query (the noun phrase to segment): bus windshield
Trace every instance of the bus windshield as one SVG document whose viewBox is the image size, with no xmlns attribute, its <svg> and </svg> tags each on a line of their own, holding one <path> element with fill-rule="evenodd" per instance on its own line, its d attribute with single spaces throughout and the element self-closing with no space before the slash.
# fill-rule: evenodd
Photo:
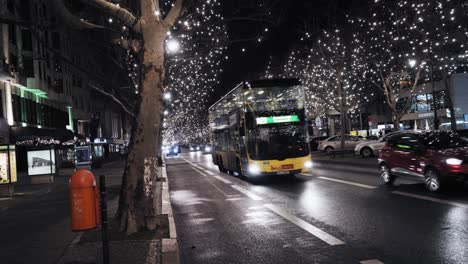
<svg viewBox="0 0 468 264">
<path fill-rule="evenodd" d="M 309 150 L 306 141 L 307 136 L 303 125 L 297 124 L 292 125 L 292 124 L 281 125 L 268 126 L 259 126 L 255 128 L 249 129 L 248 136 L 248 152 L 252 160 L 283 160 L 289 158 L 303 157 L 309 154 Z"/>
</svg>

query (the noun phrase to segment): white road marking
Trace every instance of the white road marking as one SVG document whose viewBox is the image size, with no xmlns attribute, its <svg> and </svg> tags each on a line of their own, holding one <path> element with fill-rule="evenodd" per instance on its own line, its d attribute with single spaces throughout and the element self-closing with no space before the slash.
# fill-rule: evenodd
<svg viewBox="0 0 468 264">
<path fill-rule="evenodd" d="M 285 210 L 281 208 L 271 204 L 264 204 L 264 206 L 281 216 L 287 220 L 301 228 L 328 244 L 332 246 L 337 245 L 342 245 L 346 243 L 340 240 L 320 229 L 295 216 L 291 214 Z"/>
<path fill-rule="evenodd" d="M 207 175 L 201 171 L 199 170 L 194 167 L 192 167 L 194 170 L 198 172 L 202 175 L 206 177 L 209 176 Z"/>
<path fill-rule="evenodd" d="M 374 259 L 370 260 L 360 261 L 360 264 L 384 264 L 384 263 L 376 259 Z"/>
<path fill-rule="evenodd" d="M 414 194 L 404 192 L 396 191 L 391 192 L 398 195 L 400 195 L 415 198 L 425 200 L 439 203 L 444 204 L 460 207 L 464 208 L 468 208 L 468 204 L 467 204 L 456 202 L 440 199 L 426 196 Z"/>
<path fill-rule="evenodd" d="M 204 170 L 204 172 L 205 172 L 212 175 L 216 175 L 217 174 L 213 172 L 208 170 Z"/>
<path fill-rule="evenodd" d="M 226 201 L 235 201 L 242 200 L 245 198 L 239 197 L 235 197 L 233 198 L 227 198 Z"/>
<path fill-rule="evenodd" d="M 263 200 L 262 198 L 255 194 L 237 185 L 234 184 L 230 186 L 235 189 L 249 197 L 254 200 L 258 201 Z"/>
<path fill-rule="evenodd" d="M 6 197 L 4 198 L 0 198 L 0 201 L 12 200 L 12 198 L 10 197 Z"/>
<path fill-rule="evenodd" d="M 232 182 L 230 182 L 230 181 L 223 178 L 219 176 L 215 176 L 213 177 L 227 184 L 232 184 Z"/>
<path fill-rule="evenodd" d="M 333 178 L 324 177 L 320 176 L 322 177 L 317 177 L 324 180 L 326 180 L 341 183 L 345 184 L 359 187 L 369 189 L 374 189 L 378 188 L 376 186 L 372 186 L 349 181 L 341 180 Z"/>
</svg>

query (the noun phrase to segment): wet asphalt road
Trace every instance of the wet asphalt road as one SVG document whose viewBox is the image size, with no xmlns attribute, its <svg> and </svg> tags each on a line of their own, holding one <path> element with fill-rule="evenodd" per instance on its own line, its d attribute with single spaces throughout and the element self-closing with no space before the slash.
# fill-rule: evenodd
<svg viewBox="0 0 468 264">
<path fill-rule="evenodd" d="M 466 189 L 456 188 L 440 194 L 427 193 L 422 184 L 409 181 L 397 180 L 394 187 L 382 186 L 374 160 L 364 160 L 359 158 L 329 159 L 314 162 L 313 173 L 299 175 L 294 178 L 282 177 L 267 178 L 254 183 L 219 172 L 211 161 L 211 156 L 198 153 L 188 153 L 166 159 L 170 191 L 181 252 L 182 263 L 206 264 L 213 263 L 365 263 L 370 264 L 387 263 L 468 263 L 468 193 Z"/>
</svg>

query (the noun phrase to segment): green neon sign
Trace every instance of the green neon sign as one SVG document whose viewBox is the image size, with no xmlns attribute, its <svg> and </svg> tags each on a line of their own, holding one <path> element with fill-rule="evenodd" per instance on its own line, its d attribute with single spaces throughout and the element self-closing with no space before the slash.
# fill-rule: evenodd
<svg viewBox="0 0 468 264">
<path fill-rule="evenodd" d="M 298 115 L 288 115 L 284 116 L 279 116 L 261 117 L 257 117 L 256 120 L 257 125 L 272 124 L 280 123 L 284 123 L 299 122 L 299 118 Z"/>
</svg>

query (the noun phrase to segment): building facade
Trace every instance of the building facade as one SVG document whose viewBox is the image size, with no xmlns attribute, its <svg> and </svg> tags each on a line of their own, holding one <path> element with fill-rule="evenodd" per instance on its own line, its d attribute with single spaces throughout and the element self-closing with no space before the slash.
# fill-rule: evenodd
<svg viewBox="0 0 468 264">
<path fill-rule="evenodd" d="M 91 143 L 95 140 L 99 143 L 111 144 L 115 143 L 124 144 L 128 142 L 130 130 L 131 119 L 121 106 L 95 90 L 90 84 L 92 80 L 86 70 L 99 71 L 98 67 L 107 67 L 96 62 L 90 49 L 83 41 L 85 32 L 76 31 L 63 27 L 54 14 L 50 1 L 44 0 L 0 0 L 0 6 L 5 7 L 0 10 L 0 14 L 11 21 L 0 25 L 0 116 L 0 143 L 16 143 L 34 138 L 48 137 L 63 141 L 80 139 Z"/>
</svg>

